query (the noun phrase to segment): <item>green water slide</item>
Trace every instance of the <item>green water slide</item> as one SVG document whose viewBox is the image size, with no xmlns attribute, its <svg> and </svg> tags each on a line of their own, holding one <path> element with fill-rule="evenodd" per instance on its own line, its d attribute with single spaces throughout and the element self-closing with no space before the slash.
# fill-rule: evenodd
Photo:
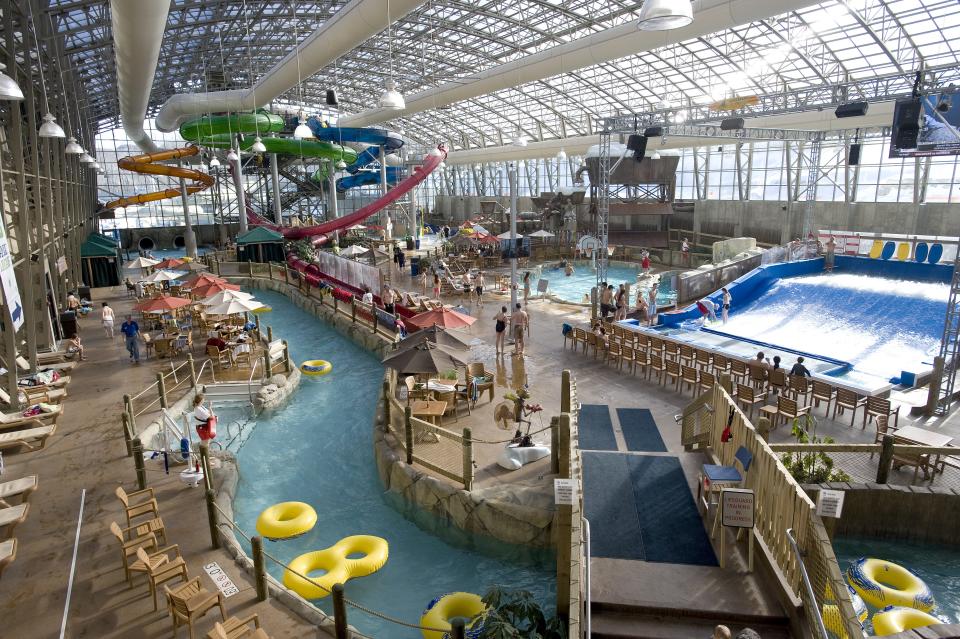
<svg viewBox="0 0 960 639">
<path fill-rule="evenodd" d="M 244 134 L 244 140 L 239 143 L 240 150 L 247 151 L 254 142 L 254 136 L 259 135 L 268 153 L 273 153 L 323 159 L 342 160 L 349 165 L 357 160 L 357 152 L 350 148 L 329 142 L 316 140 L 298 140 L 291 137 L 271 137 L 271 134 L 282 132 L 285 128 L 283 118 L 263 110 L 259 110 L 254 113 L 206 116 L 186 122 L 179 129 L 180 134 L 184 139 L 197 145 L 225 149 L 230 148 L 235 135 L 239 133 Z"/>
</svg>

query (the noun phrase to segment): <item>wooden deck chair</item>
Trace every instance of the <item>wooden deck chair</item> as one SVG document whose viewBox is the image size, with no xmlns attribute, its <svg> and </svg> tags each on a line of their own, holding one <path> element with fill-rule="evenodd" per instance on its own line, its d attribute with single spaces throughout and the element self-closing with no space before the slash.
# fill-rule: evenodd
<svg viewBox="0 0 960 639">
<path fill-rule="evenodd" d="M 222 593 L 212 593 L 201 586 L 200 577 L 196 577 L 172 591 L 166 586 L 164 586 L 168 604 L 168 609 L 173 621 L 173 630 L 175 638 L 180 625 L 188 625 L 190 639 L 194 639 L 194 622 L 218 606 L 221 614 L 221 621 L 226 621 L 226 615 L 223 597 Z"/>
<path fill-rule="evenodd" d="M 621 344 L 611 341 L 607 349 L 607 352 L 604 359 L 604 363 L 610 362 L 614 362 L 619 370 L 622 366 L 622 349 Z"/>
<path fill-rule="evenodd" d="M 655 371 L 656 372 L 658 385 L 664 382 L 665 368 L 663 360 L 660 355 L 649 355 L 649 363 L 647 367 L 647 379 L 649 379 Z"/>
<path fill-rule="evenodd" d="M 821 401 L 826 402 L 825 410 L 825 414 L 829 415 L 831 402 L 835 399 L 836 391 L 835 387 L 825 382 L 813 378 L 812 383 L 812 391 L 811 396 L 814 407 L 819 407 Z"/>
<path fill-rule="evenodd" d="M 695 349 L 695 362 L 697 367 L 702 371 L 707 371 L 711 368 L 712 354 L 708 351 L 701 349 Z"/>
<path fill-rule="evenodd" d="M 56 431 L 56 425 L 40 425 L 40 422 L 35 422 L 38 426 L 37 427 L 18 430 L 11 430 L 0 433 L 0 451 L 11 448 L 27 447 L 30 451 L 43 449 L 48 438 L 52 436 Z"/>
<path fill-rule="evenodd" d="M 29 504 L 23 503 L 18 505 L 4 508 L 0 508 L 0 530 L 4 530 L 2 538 L 7 538 L 11 537 L 16 526 L 25 520 L 29 511 Z"/>
<path fill-rule="evenodd" d="M 931 472 L 933 468 L 929 454 L 899 453 L 894 453 L 892 461 L 892 466 L 895 471 L 905 466 L 914 467 L 914 473 L 911 481 L 911 485 L 916 483 L 919 472 L 923 471 L 925 479 L 934 476 Z"/>
<path fill-rule="evenodd" d="M 128 582 L 132 581 L 131 567 L 137 560 L 137 549 L 142 548 L 155 551 L 158 545 L 155 535 L 149 534 L 137 537 L 134 533 L 136 527 L 122 528 L 115 522 L 111 522 L 108 529 L 120 545 L 120 549 L 121 561 L 124 569 L 125 577 Z"/>
<path fill-rule="evenodd" d="M 645 374 L 651 363 L 650 355 L 646 349 L 634 347 L 633 352 L 633 359 L 634 369 L 643 367 Z"/>
<path fill-rule="evenodd" d="M 63 363 L 74 363 L 69 361 L 69 359 L 72 354 L 64 350 L 62 351 L 53 351 L 37 352 L 37 359 L 38 365 L 44 366 L 43 365 Z"/>
<path fill-rule="evenodd" d="M 786 372 L 782 369 L 768 370 L 767 382 L 768 390 L 780 395 L 786 390 L 788 385 Z"/>
<path fill-rule="evenodd" d="M 753 387 L 738 382 L 737 387 L 737 394 L 735 399 L 748 414 L 752 418 L 754 411 L 754 405 L 765 402 L 764 398 L 758 395 Z"/>
<path fill-rule="evenodd" d="M 716 383 L 716 376 L 712 373 L 702 370 L 701 369 L 697 386 L 698 389 L 707 392 L 711 391 Z"/>
<path fill-rule="evenodd" d="M 752 361 L 746 365 L 749 373 L 749 379 L 752 386 L 759 390 L 764 390 L 767 386 L 768 370 L 765 366 L 754 361 Z"/>
<path fill-rule="evenodd" d="M 214 629 L 207 634 L 207 639 L 240 639 L 251 638 L 255 636 L 256 631 L 260 629 L 260 623 L 258 614 L 254 613 L 242 618 L 232 616 L 224 622 L 215 622 Z M 249 623 L 254 623 L 254 628 L 250 628 Z"/>
<path fill-rule="evenodd" d="M 621 356 L 620 369 L 625 364 L 629 365 L 631 373 L 635 373 L 636 363 L 634 347 L 627 345 L 621 346 Z"/>
<path fill-rule="evenodd" d="M 599 351 L 606 351 L 607 346 L 595 333 L 591 332 L 587 334 L 587 347 L 593 348 L 594 358 L 595 360 Z"/>
<path fill-rule="evenodd" d="M 803 415 L 809 414 L 810 406 L 800 406 L 796 400 L 788 398 L 780 394 L 777 399 L 777 410 L 776 417 L 778 421 L 782 418 L 786 424 L 790 420 L 795 419 Z"/>
<path fill-rule="evenodd" d="M 635 342 L 634 346 L 635 350 L 650 350 L 650 338 L 648 335 L 641 333 L 635 333 Z"/>
<path fill-rule="evenodd" d="M 0 542 L 0 577 L 6 567 L 16 559 L 17 541 L 15 538 Z"/>
<path fill-rule="evenodd" d="M 665 360 L 665 369 L 663 379 L 664 385 L 665 387 L 668 379 L 673 379 L 675 390 L 679 391 L 680 382 L 682 378 L 682 371 L 678 362 L 670 360 Z"/>
<path fill-rule="evenodd" d="M 0 506 L 7 507 L 11 506 L 9 499 L 19 496 L 19 503 L 27 503 L 31 495 L 38 487 L 38 480 L 37 475 L 32 475 L 22 478 L 0 483 Z"/>
<path fill-rule="evenodd" d="M 132 525 L 132 520 L 143 515 L 149 515 L 153 518 L 159 517 L 159 510 L 152 486 L 138 491 L 127 493 L 122 487 L 118 486 L 115 490 L 115 494 L 124 507 L 128 526 Z"/>
<path fill-rule="evenodd" d="M 748 372 L 746 362 L 734 358 L 730 358 L 730 373 L 733 383 L 746 383 L 748 378 Z"/>
<path fill-rule="evenodd" d="M 576 352 L 579 344 L 583 344 L 585 352 L 587 340 L 587 332 L 583 329 L 576 326 L 573 330 L 573 350 Z"/>
<path fill-rule="evenodd" d="M 803 404 L 810 404 L 810 394 L 812 389 L 810 381 L 806 376 L 791 375 L 789 378 L 789 385 L 787 390 L 787 394 L 799 402 L 802 397 Z"/>
<path fill-rule="evenodd" d="M 477 400 L 472 400 L 474 407 L 484 392 L 488 392 L 490 403 L 494 398 L 494 382 L 495 378 L 494 374 L 486 370 L 483 362 L 474 362 L 468 364 L 466 371 L 466 377 L 468 385 L 472 384 L 476 386 L 476 392 Z M 474 378 L 483 378 L 485 381 L 476 382 Z M 468 396 L 472 397 L 474 393 L 470 392 Z"/>
<path fill-rule="evenodd" d="M 718 376 L 727 373 L 730 367 L 730 358 L 720 354 L 713 354 L 712 361 L 712 367 L 714 374 Z"/>
<path fill-rule="evenodd" d="M 206 347 L 206 353 L 213 363 L 214 367 L 221 370 L 232 365 L 232 360 L 230 356 L 231 352 L 227 349 L 221 350 L 214 345 L 210 345 Z"/>
<path fill-rule="evenodd" d="M 679 346 L 676 342 L 668 341 L 663 341 L 663 355 L 665 360 L 671 360 L 679 364 L 680 356 L 680 350 Z"/>
<path fill-rule="evenodd" d="M 131 572 L 142 572 L 146 574 L 151 596 L 154 606 L 154 611 L 158 610 L 157 595 L 157 589 L 160 584 L 179 579 L 186 583 L 189 579 L 186 565 L 180 553 L 179 546 L 175 544 L 154 553 L 148 554 L 143 547 L 136 547 L 137 562 L 131 565 Z M 167 553 L 173 552 L 172 556 Z"/>
<path fill-rule="evenodd" d="M 650 355 L 652 356 L 655 355 L 663 358 L 663 340 L 659 338 L 650 336 L 649 335 L 648 339 Z"/>
<path fill-rule="evenodd" d="M 689 387 L 694 392 L 699 381 L 697 369 L 691 366 L 681 365 L 681 377 L 678 383 L 678 391 L 682 392 L 685 386 Z"/>
<path fill-rule="evenodd" d="M 679 361 L 682 365 L 693 366 L 695 359 L 695 351 L 689 344 L 679 344 Z"/>
<path fill-rule="evenodd" d="M 833 419 L 836 419 L 837 413 L 844 414 L 846 410 L 851 410 L 851 419 L 850 426 L 853 427 L 857 410 L 864 405 L 865 400 L 856 393 L 847 389 L 842 388 L 838 388 L 836 398 L 834 405 Z"/>
<path fill-rule="evenodd" d="M 864 415 L 862 428 L 864 429 L 869 418 L 871 421 L 874 417 L 878 418 L 882 416 L 888 418 L 893 417 L 894 421 L 894 427 L 898 426 L 898 407 L 894 407 L 889 399 L 885 398 L 870 396 L 866 398 Z"/>
</svg>

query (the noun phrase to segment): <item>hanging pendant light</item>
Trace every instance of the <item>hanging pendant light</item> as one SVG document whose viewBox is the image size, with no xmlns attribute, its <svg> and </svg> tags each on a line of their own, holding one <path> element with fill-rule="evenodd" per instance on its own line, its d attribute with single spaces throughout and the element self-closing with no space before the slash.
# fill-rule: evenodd
<svg viewBox="0 0 960 639">
<path fill-rule="evenodd" d="M 60 125 L 56 123 L 56 118 L 49 112 L 43 116 L 43 123 L 40 127 L 38 133 L 39 137 L 46 138 L 63 138 L 67 136 Z"/>
<path fill-rule="evenodd" d="M 347 165 L 344 160 L 341 159 L 337 161 L 336 165 L 336 169 L 342 171 L 346 169 Z"/>
<path fill-rule="evenodd" d="M 640 30 L 654 31 L 671 30 L 689 25 L 693 20 L 693 13 L 691 0 L 645 0 L 641 8 L 638 24 Z"/>
<path fill-rule="evenodd" d="M 564 149 L 562 147 L 557 154 L 556 158 L 559 162 L 563 162 L 567 160 L 567 156 Z"/>
<path fill-rule="evenodd" d="M 213 154 L 209 163 L 209 168 L 212 170 L 221 166 L 221 164 L 217 157 Z"/>
<path fill-rule="evenodd" d="M 240 158 L 232 146 L 226 157 L 229 162 L 237 162 Z"/>
<path fill-rule="evenodd" d="M 88 166 L 88 168 L 90 168 L 94 170 L 94 171 L 98 171 L 100 170 L 100 166 L 98 162 L 94 161 L 93 163 Z"/>
<path fill-rule="evenodd" d="M 65 148 L 65 154 L 70 155 L 80 155 L 84 153 L 84 149 L 77 142 L 76 138 L 70 136 L 68 140 L 67 144 Z"/>
<path fill-rule="evenodd" d="M 3 72 L 7 65 L 0 63 L 0 99 L 12 101 L 20 101 L 24 100 L 24 94 L 14 79 L 10 76 Z"/>
<path fill-rule="evenodd" d="M 659 160 L 661 157 L 659 151 L 654 151 L 654 152 L 650 157 L 651 160 Z"/>
<path fill-rule="evenodd" d="M 314 138 L 313 132 L 309 126 L 308 126 L 302 113 L 301 114 L 298 121 L 298 125 L 295 129 L 293 135 L 296 140 Z"/>
<path fill-rule="evenodd" d="M 90 164 L 95 162 L 94 158 L 85 152 L 80 155 L 79 161 L 83 164 Z"/>
<path fill-rule="evenodd" d="M 515 137 L 512 142 L 513 145 L 519 147 L 526 147 L 528 143 L 528 139 L 519 128 Z"/>
<path fill-rule="evenodd" d="M 385 90 L 380 97 L 379 102 L 380 108 L 395 110 L 401 110 L 405 109 L 405 101 L 402 95 L 396 89 L 396 85 L 392 78 L 385 83 Z"/>
<path fill-rule="evenodd" d="M 264 145 L 260 136 L 256 136 L 253 143 L 250 148 L 251 152 L 256 153 L 265 153 L 267 150 L 265 145 Z"/>
</svg>

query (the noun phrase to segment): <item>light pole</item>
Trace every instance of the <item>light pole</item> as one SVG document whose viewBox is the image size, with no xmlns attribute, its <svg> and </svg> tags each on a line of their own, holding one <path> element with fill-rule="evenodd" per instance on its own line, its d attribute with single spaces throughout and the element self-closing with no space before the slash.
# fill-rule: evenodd
<svg viewBox="0 0 960 639">
<path fill-rule="evenodd" d="M 517 184 L 518 176 L 515 162 L 510 162 L 508 165 L 508 174 L 510 193 L 511 210 L 510 219 L 510 240 L 511 254 L 510 265 L 511 269 L 510 288 L 511 303 L 510 310 L 512 315 L 515 311 L 518 297 L 517 294 L 517 261 L 518 257 L 517 238 L 517 223 L 518 207 Z"/>
</svg>

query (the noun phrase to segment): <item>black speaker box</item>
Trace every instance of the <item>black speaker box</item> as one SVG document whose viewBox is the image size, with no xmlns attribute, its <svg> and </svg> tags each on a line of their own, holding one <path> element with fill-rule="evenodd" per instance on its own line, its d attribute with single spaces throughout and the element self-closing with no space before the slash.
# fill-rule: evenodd
<svg viewBox="0 0 960 639">
<path fill-rule="evenodd" d="M 633 151 L 640 149 L 645 149 L 646 143 L 646 139 L 642 136 L 638 134 L 633 134 L 628 137 L 627 146 L 628 150 Z"/>
<path fill-rule="evenodd" d="M 326 89 L 326 97 L 325 101 L 326 105 L 331 106 L 338 106 L 338 101 L 336 93 L 334 89 Z"/>
<path fill-rule="evenodd" d="M 920 128 L 919 122 L 923 109 L 920 98 L 905 99 L 897 102 L 895 109 L 893 138 L 895 147 L 901 149 L 916 149 Z"/>
<path fill-rule="evenodd" d="M 863 100 L 859 102 L 852 102 L 838 106 L 835 111 L 835 116 L 838 118 L 843 118 L 863 116 L 867 114 L 869 104 Z"/>
<path fill-rule="evenodd" d="M 720 125 L 720 129 L 724 131 L 735 130 L 740 130 L 744 128 L 745 122 L 743 118 L 727 118 L 722 120 Z"/>
<path fill-rule="evenodd" d="M 855 166 L 859 164 L 860 157 L 861 151 L 861 143 L 855 143 L 850 145 L 847 160 L 847 164 L 851 166 Z"/>
</svg>

